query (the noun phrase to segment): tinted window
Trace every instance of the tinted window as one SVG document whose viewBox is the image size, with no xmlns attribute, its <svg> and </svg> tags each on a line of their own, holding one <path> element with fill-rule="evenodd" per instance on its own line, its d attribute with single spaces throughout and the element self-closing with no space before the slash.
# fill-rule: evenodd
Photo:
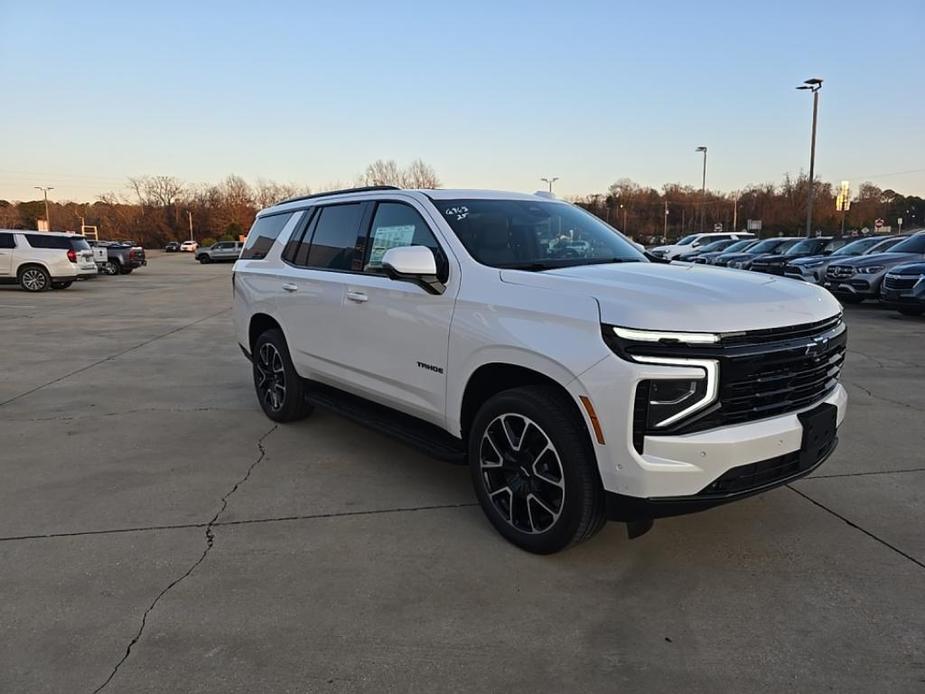
<svg viewBox="0 0 925 694">
<path fill-rule="evenodd" d="M 363 203 L 333 205 L 321 208 L 320 215 L 313 232 L 306 266 L 336 270 L 354 270 L 353 263 L 363 209 Z"/>
<path fill-rule="evenodd" d="M 787 255 L 808 254 L 816 254 L 821 253 L 829 242 L 827 239 L 809 238 L 811 239 L 805 239 L 796 243 L 787 250 Z"/>
<path fill-rule="evenodd" d="M 689 235 L 684 237 L 678 241 L 677 240 L 677 245 L 688 245 L 694 242 L 700 235 L 695 234 Z"/>
<path fill-rule="evenodd" d="M 70 239 L 66 237 L 36 234 L 25 234 L 27 241 L 31 247 L 35 248 L 56 249 L 67 250 L 71 249 Z"/>
<path fill-rule="evenodd" d="M 463 200 L 436 200 L 434 204 L 470 254 L 480 263 L 494 267 L 524 268 L 534 272 L 551 268 L 613 262 L 646 262 L 644 256 L 614 229 L 581 208 L 560 202 L 516 199 L 467 199 Z"/>
<path fill-rule="evenodd" d="M 9 233 L 0 233 L 0 248 L 6 249 L 10 249 L 15 248 L 15 244 L 13 235 Z"/>
<path fill-rule="evenodd" d="M 240 258 L 258 260 L 266 257 L 280 233 L 293 214 L 291 213 L 260 217 L 255 222 L 248 234 L 246 242 Z"/>
<path fill-rule="evenodd" d="M 431 249 L 437 262 L 438 276 L 444 282 L 447 278 L 447 264 L 445 256 L 429 227 L 417 211 L 408 205 L 397 203 L 379 203 L 376 208 L 371 227 L 367 247 L 364 270 L 368 272 L 382 272 L 381 260 L 386 251 L 392 248 L 408 246 L 425 246 Z"/>
<path fill-rule="evenodd" d="M 890 252 L 922 253 L 925 253 L 925 234 L 918 235 L 918 234 L 903 241 L 892 248 Z"/>
<path fill-rule="evenodd" d="M 741 240 L 729 245 L 726 249 L 727 252 L 731 252 L 742 251 L 751 246 L 755 244 L 754 240 L 749 239 L 745 240 Z"/>
<path fill-rule="evenodd" d="M 883 239 L 871 237 L 854 241 L 849 243 L 833 253 L 833 255 L 840 256 L 844 256 L 861 255 L 878 244 L 883 243 Z"/>
<path fill-rule="evenodd" d="M 86 239 L 82 237 L 68 239 L 70 240 L 70 247 L 76 251 L 89 250 L 90 246 Z"/>
</svg>

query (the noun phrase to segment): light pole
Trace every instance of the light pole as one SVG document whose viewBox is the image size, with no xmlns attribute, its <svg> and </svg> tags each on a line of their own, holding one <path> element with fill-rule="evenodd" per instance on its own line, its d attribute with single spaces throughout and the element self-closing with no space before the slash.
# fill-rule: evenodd
<svg viewBox="0 0 925 694">
<path fill-rule="evenodd" d="M 737 211 L 739 195 L 739 191 L 734 191 L 734 208 L 733 223 L 733 227 L 732 232 L 737 232 Z"/>
<path fill-rule="evenodd" d="M 625 235 L 626 232 L 627 210 L 622 202 L 619 206 L 622 213 L 623 224 L 621 230 Z"/>
<path fill-rule="evenodd" d="M 812 236 L 812 224 L 814 197 L 815 195 L 814 172 L 815 151 L 817 124 L 818 102 L 818 92 L 822 89 L 823 80 L 818 78 L 812 78 L 804 81 L 804 83 L 795 88 L 799 90 L 810 90 L 813 94 L 813 110 L 809 178 L 809 189 L 807 206 L 806 229 L 806 237 Z"/>
<path fill-rule="evenodd" d="M 548 185 L 548 190 L 551 194 L 553 190 L 553 183 L 559 180 L 559 177 L 543 177 L 539 180 L 546 182 Z"/>
<path fill-rule="evenodd" d="M 44 200 L 46 216 L 47 231 L 51 231 L 50 217 L 49 213 L 48 196 L 48 190 L 54 190 L 54 187 L 44 186 L 34 186 L 35 189 L 42 190 L 44 195 Z"/>
<path fill-rule="evenodd" d="M 703 153 L 703 167 L 702 182 L 700 226 L 700 233 L 704 233 L 705 215 L 705 197 L 706 189 L 705 184 L 706 178 L 707 156 L 707 152 L 708 148 L 705 146 L 698 146 L 695 151 Z"/>
<path fill-rule="evenodd" d="M 193 235 L 193 231 L 192 218 L 191 211 L 187 210 L 188 219 L 190 236 L 190 241 L 194 241 Z"/>
<path fill-rule="evenodd" d="M 668 233 L 668 218 L 669 212 L 667 199 L 664 203 L 664 221 L 663 242 L 667 243 Z"/>
</svg>

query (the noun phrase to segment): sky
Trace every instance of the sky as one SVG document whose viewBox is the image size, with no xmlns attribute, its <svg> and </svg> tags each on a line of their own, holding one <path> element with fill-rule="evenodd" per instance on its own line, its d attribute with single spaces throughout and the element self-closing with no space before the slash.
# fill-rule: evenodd
<svg viewBox="0 0 925 694">
<path fill-rule="evenodd" d="M 319 187 L 351 182 L 374 159 L 423 160 L 435 167 L 444 186 L 533 191 L 544 186 L 540 177 L 559 176 L 555 191 L 564 196 L 601 192 L 620 177 L 657 187 L 669 182 L 700 186 L 702 144 L 708 147 L 708 187 L 726 192 L 808 170 L 812 98 L 794 87 L 809 77 L 822 77 L 816 173 L 824 181 L 870 181 L 906 194 L 925 195 L 925 56 L 918 33 L 925 22 L 925 1 L 825 2 L 786 0 L 771 2 L 507 2 L 207 2 L 75 2 L 0 0 L 0 199 L 35 199 L 34 185 L 54 186 L 53 199 L 85 201 L 109 191 L 124 193 L 128 175 L 173 175 L 189 182 L 215 182 L 229 174 Z"/>
</svg>

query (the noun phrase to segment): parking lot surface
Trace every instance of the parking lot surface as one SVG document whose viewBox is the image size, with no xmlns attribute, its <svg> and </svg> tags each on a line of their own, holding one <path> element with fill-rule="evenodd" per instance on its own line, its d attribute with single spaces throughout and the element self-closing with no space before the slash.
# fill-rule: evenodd
<svg viewBox="0 0 925 694">
<path fill-rule="evenodd" d="M 150 264 L 130 276 L 104 277 L 38 296 L 0 286 L 0 634 L 0 692 L 121 692 L 748 691 L 923 692 L 925 686 L 925 322 L 867 305 L 847 307 L 849 354 L 843 378 L 851 398 L 838 452 L 811 477 L 761 496 L 700 514 L 658 521 L 651 533 L 630 542 L 622 525 L 612 524 L 589 543 L 552 557 L 530 556 L 501 540 L 476 506 L 466 469 L 431 460 L 412 449 L 321 410 L 299 424 L 275 425 L 263 416 L 253 395 L 248 365 L 235 343 L 231 323 L 230 265 L 197 265 L 189 255 L 150 254 Z"/>
</svg>

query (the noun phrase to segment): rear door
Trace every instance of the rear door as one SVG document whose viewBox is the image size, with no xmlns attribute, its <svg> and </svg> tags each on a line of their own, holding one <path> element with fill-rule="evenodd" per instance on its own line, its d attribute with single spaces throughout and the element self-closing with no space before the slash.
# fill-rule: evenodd
<svg viewBox="0 0 925 694">
<path fill-rule="evenodd" d="M 10 275 L 12 271 L 12 257 L 15 246 L 14 234 L 7 232 L 0 232 L 0 277 L 5 277 Z"/>
</svg>

